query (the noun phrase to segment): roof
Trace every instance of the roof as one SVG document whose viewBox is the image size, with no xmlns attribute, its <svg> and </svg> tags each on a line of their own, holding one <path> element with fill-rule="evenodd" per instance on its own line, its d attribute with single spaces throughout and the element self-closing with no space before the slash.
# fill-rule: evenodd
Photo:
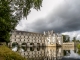
<svg viewBox="0 0 80 60">
<path fill-rule="evenodd" d="M 17 32 L 26 33 L 37 34 L 43 35 L 45 34 L 39 33 L 31 32 L 25 31 L 15 30 L 12 32 Z"/>
</svg>

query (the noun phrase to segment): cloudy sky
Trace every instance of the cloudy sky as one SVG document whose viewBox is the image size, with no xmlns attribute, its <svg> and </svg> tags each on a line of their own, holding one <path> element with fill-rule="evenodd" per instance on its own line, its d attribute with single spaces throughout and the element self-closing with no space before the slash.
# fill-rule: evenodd
<svg viewBox="0 0 80 60">
<path fill-rule="evenodd" d="M 21 30 L 33 32 L 41 32 L 42 33 L 44 31 L 51 31 L 52 30 L 56 32 L 57 33 L 67 34 L 68 35 L 72 38 L 73 37 L 77 37 L 77 39 L 80 39 L 80 0 L 43 0 L 43 1 L 42 5 L 41 10 L 37 11 L 35 9 L 31 9 L 31 12 L 28 16 L 26 21 L 26 19 L 22 19 L 19 23 L 16 28 L 17 30 Z"/>
</svg>

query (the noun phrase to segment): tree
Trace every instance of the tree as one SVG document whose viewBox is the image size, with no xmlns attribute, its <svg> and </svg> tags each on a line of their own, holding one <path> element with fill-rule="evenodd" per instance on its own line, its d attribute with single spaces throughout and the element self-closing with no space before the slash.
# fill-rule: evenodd
<svg viewBox="0 0 80 60">
<path fill-rule="evenodd" d="M 76 40 L 76 42 L 80 42 L 79 40 Z"/>
<path fill-rule="evenodd" d="M 71 41 L 75 42 L 76 41 L 76 37 L 73 37 L 73 40 Z"/>
<path fill-rule="evenodd" d="M 20 20 L 20 17 L 21 19 L 23 15 L 23 17 L 27 17 L 27 15 L 32 11 L 29 9 L 33 8 L 37 10 L 39 10 L 42 5 L 42 0 L 8 0 L 8 2 L 10 2 L 11 9 L 15 11 L 13 12 L 17 12 L 15 14 L 16 19 L 19 20 Z"/>
<path fill-rule="evenodd" d="M 61 35 L 63 36 L 63 42 L 67 42 L 64 40 L 66 40 L 66 36 L 65 35 Z"/>
<path fill-rule="evenodd" d="M 63 35 L 63 42 L 69 42 L 70 41 L 70 37 L 67 35 Z"/>
<path fill-rule="evenodd" d="M 43 0 L 0 0 L 0 42 L 9 42 L 10 40 L 9 41 L 10 37 L 10 33 L 13 29 L 14 31 L 15 26 L 17 25 L 19 20 L 21 20 L 19 19 L 23 17 L 21 16 L 25 17 L 29 14 L 30 10 L 32 7 L 36 9 L 36 10 L 40 9 L 40 8 L 42 1 Z"/>
<path fill-rule="evenodd" d="M 67 42 L 70 42 L 70 37 L 68 37 Z"/>
<path fill-rule="evenodd" d="M 17 19 L 16 21 L 13 17 L 12 19 L 12 15 L 10 13 L 11 11 L 9 6 L 7 5 L 10 4 L 6 1 L 2 0 L 1 2 L 0 0 L 0 41 L 2 42 L 7 41 L 5 42 L 9 42 L 10 32 L 13 28 L 14 30 L 14 28 L 16 25 Z"/>
</svg>

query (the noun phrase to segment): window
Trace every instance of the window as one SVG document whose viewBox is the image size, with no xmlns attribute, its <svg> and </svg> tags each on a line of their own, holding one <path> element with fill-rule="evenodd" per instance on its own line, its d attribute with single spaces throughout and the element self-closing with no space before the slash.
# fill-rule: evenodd
<svg viewBox="0 0 80 60">
<path fill-rule="evenodd" d="M 25 39 L 25 36 L 24 37 Z"/>
<path fill-rule="evenodd" d="M 16 42 L 16 39 L 15 40 Z"/>
<path fill-rule="evenodd" d="M 29 40 L 28 39 L 28 41 L 29 41 Z"/>
<path fill-rule="evenodd" d="M 29 39 L 29 36 L 28 37 Z"/>
<path fill-rule="evenodd" d="M 16 35 L 15 36 L 16 38 Z"/>
<path fill-rule="evenodd" d="M 20 40 L 21 42 L 21 39 Z"/>
</svg>

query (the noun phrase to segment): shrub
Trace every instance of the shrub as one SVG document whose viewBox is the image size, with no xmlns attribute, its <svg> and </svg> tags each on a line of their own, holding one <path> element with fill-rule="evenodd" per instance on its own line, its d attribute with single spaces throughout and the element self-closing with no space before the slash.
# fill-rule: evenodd
<svg viewBox="0 0 80 60">
<path fill-rule="evenodd" d="M 14 52 L 11 50 L 6 46 L 0 46 L 0 60 L 27 60 L 21 56 L 16 52 Z"/>
<path fill-rule="evenodd" d="M 80 44 L 77 45 L 78 50 L 80 50 Z"/>
</svg>

